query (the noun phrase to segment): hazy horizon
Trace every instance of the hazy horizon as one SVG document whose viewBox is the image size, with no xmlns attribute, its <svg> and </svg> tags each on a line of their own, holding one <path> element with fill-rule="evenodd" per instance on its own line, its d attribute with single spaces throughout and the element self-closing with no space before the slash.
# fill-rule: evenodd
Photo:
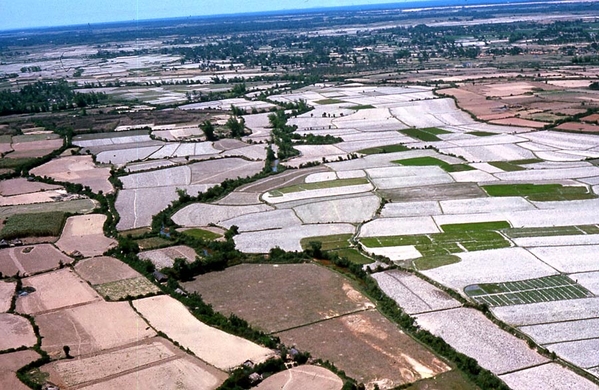
<svg viewBox="0 0 599 390">
<path fill-rule="evenodd" d="M 91 3 L 79 0 L 60 0 L 56 2 L 51 2 L 39 0 L 24 0 L 20 2 L 11 1 L 0 6 L 0 30 L 8 30 L 104 23 L 169 18 L 207 16 L 275 11 L 286 11 L 319 8 L 421 2 L 425 0 L 303 0 L 298 2 L 270 0 L 249 0 L 245 1 L 235 0 L 204 1 L 192 0 L 172 0 L 167 2 L 156 0 L 102 0 Z"/>
</svg>

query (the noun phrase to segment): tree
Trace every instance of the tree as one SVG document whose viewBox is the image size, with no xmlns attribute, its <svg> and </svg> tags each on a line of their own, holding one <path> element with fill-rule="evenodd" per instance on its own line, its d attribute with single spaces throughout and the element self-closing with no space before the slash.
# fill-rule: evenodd
<svg viewBox="0 0 599 390">
<path fill-rule="evenodd" d="M 227 120 L 227 121 L 225 125 L 230 131 L 230 133 L 231 137 L 236 138 L 242 137 L 244 134 L 244 122 L 242 121 L 236 120 L 238 119 L 232 116 Z"/>
<path fill-rule="evenodd" d="M 206 120 L 199 125 L 200 129 L 204 132 L 207 141 L 213 141 L 217 140 L 217 138 L 214 133 L 215 130 L 213 124 L 208 120 Z"/>
</svg>

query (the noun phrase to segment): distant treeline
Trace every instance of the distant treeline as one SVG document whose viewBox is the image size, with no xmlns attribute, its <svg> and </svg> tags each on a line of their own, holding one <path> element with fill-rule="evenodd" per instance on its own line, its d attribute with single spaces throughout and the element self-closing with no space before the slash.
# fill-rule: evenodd
<svg viewBox="0 0 599 390">
<path fill-rule="evenodd" d="M 25 86 L 20 90 L 15 92 L 7 89 L 0 91 L 0 115 L 45 112 L 57 111 L 77 107 L 84 107 L 97 104 L 107 98 L 106 94 L 93 92 L 89 93 L 75 93 L 73 89 L 65 80 L 54 82 L 45 82 L 39 81 Z"/>
</svg>

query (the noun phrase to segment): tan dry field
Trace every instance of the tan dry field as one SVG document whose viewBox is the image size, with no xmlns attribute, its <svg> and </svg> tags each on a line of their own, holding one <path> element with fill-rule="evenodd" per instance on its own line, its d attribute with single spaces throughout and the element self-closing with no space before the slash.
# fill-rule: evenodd
<svg viewBox="0 0 599 390">
<path fill-rule="evenodd" d="M 40 358 L 40 355 L 34 351 L 30 350 L 26 350 L 0 355 L 0 389 L 21 390 L 29 390 L 29 387 L 25 386 L 16 376 L 16 371 L 27 364 Z"/>
<path fill-rule="evenodd" d="M 24 178 L 16 178 L 12 179 L 0 181 L 0 195 L 5 196 L 11 196 L 32 193 L 42 191 L 61 189 L 63 188 L 62 186 L 43 183 L 41 182 L 31 182 Z"/>
<path fill-rule="evenodd" d="M 301 350 L 310 351 L 313 357 L 331 361 L 349 376 L 372 387 L 375 382 L 381 387 L 389 388 L 431 377 L 450 370 L 449 366 L 420 344 L 405 334 L 394 324 L 375 310 L 348 315 L 283 332 L 277 334 L 286 345 L 295 345 Z"/>
<path fill-rule="evenodd" d="M 156 332 L 150 328 L 144 320 L 133 310 L 128 302 L 109 302 L 99 301 L 90 304 L 59 310 L 36 316 L 36 323 L 39 327 L 42 338 L 42 349 L 49 353 L 51 357 L 56 358 L 64 355 L 63 348 L 64 344 L 70 346 L 70 354 L 75 357 L 136 343 L 155 336 Z"/>
<path fill-rule="evenodd" d="M 14 314 L 6 313 L 0 313 L 0 333 L 3 337 L 0 337 L 0 351 L 23 346 L 32 347 L 36 344 L 37 339 L 32 326 L 28 319 Z"/>
<path fill-rule="evenodd" d="M 186 291 L 196 291 L 218 311 L 227 315 L 232 313 L 248 321 L 253 325 L 267 332 L 275 332 L 374 307 L 372 303 L 360 293 L 342 276 L 315 264 L 283 264 L 279 265 L 257 264 L 244 264 L 228 268 L 222 272 L 214 272 L 198 276 L 195 280 L 184 284 Z"/>
<path fill-rule="evenodd" d="M 115 350 L 76 359 L 54 362 L 43 367 L 42 371 L 49 373 L 49 380 L 61 388 L 110 389 L 125 389 L 132 388 L 155 389 L 181 388 L 186 389 L 211 390 L 216 388 L 226 379 L 227 375 L 196 358 L 186 354 L 167 340 L 155 336 L 138 344 Z"/>
<path fill-rule="evenodd" d="M 10 308 L 13 296 L 15 295 L 16 282 L 10 282 L 0 281 L 0 313 L 7 312 Z"/>
<path fill-rule="evenodd" d="M 74 267 L 75 272 L 82 278 L 87 281 L 92 285 L 97 285 L 127 279 L 136 278 L 142 275 L 123 262 L 113 257 L 102 256 L 83 260 L 77 263 Z"/>
<path fill-rule="evenodd" d="M 156 329 L 163 332 L 171 339 L 177 342 L 184 348 L 188 348 L 200 359 L 222 370 L 228 370 L 242 364 L 247 360 L 251 360 L 255 363 L 260 363 L 275 355 L 273 351 L 241 338 L 211 327 L 197 320 L 188 310 L 185 306 L 170 296 L 157 296 L 134 301 L 133 305 L 140 314 Z"/>
<path fill-rule="evenodd" d="M 15 150 L 7 156 L 13 158 L 35 158 L 44 156 L 49 154 L 55 150 L 61 148 L 63 144 L 63 140 L 59 138 L 60 139 L 53 139 L 40 141 L 36 141 L 13 143 L 11 147 Z"/>
<path fill-rule="evenodd" d="M 97 293 L 71 270 L 67 268 L 22 279 L 23 285 L 33 287 L 36 291 L 25 296 L 18 297 L 16 305 L 16 311 L 21 313 L 32 314 L 40 314 L 46 312 L 91 302 L 101 300 Z"/>
<path fill-rule="evenodd" d="M 60 239 L 56 242 L 56 246 L 66 253 L 71 254 L 77 252 L 81 253 L 85 257 L 91 257 L 101 255 L 109 249 L 117 245 L 117 241 L 104 235 L 103 226 L 107 218 L 104 214 L 90 214 L 86 215 L 68 217 Z"/>
<path fill-rule="evenodd" d="M 266 379 L 255 388 L 258 390 L 278 390 L 282 389 L 289 390 L 303 390 L 307 389 L 330 390 L 340 390 L 343 386 L 343 381 L 336 375 L 330 371 L 322 367 L 309 365 L 302 365 L 304 366 L 295 367 L 271 376 Z"/>
<path fill-rule="evenodd" d="M 96 167 L 91 156 L 69 156 L 58 158 L 31 170 L 32 174 L 40 176 L 47 176 L 59 181 L 75 183 L 90 187 L 95 192 L 112 193 L 114 190 L 108 179 L 110 176 L 110 169 Z"/>
<path fill-rule="evenodd" d="M 580 119 L 583 121 L 588 122 L 599 122 L 599 114 L 593 114 L 586 116 Z"/>
<path fill-rule="evenodd" d="M 44 191 L 32 193 L 29 193 L 7 197 L 0 196 L 0 207 L 7 206 L 25 205 L 30 204 L 43 203 L 56 202 L 57 200 L 62 198 L 66 195 L 66 191 L 62 190 L 51 190 L 49 191 Z"/>
<path fill-rule="evenodd" d="M 190 262 L 195 261 L 197 255 L 194 249 L 183 245 L 178 245 L 170 247 L 140 252 L 137 256 L 143 260 L 149 260 L 159 269 L 166 267 L 171 267 L 177 258 L 183 258 Z"/>
<path fill-rule="evenodd" d="M 69 264 L 73 262 L 73 259 L 65 255 L 50 244 L 40 244 L 36 245 L 15 247 L 0 249 L 0 272 L 6 276 L 12 276 L 17 274 L 18 271 L 20 275 L 30 275 L 45 271 L 51 270 L 59 267 L 60 263 Z"/>
</svg>

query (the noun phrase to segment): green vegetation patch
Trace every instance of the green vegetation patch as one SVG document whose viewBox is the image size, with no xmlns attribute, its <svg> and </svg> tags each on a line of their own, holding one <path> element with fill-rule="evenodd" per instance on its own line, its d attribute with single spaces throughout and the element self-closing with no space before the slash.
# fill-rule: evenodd
<svg viewBox="0 0 599 390">
<path fill-rule="evenodd" d="M 376 108 L 372 105 L 354 105 L 356 106 L 346 107 L 349 109 L 356 110 L 368 109 L 372 109 Z"/>
<path fill-rule="evenodd" d="M 486 191 L 488 195 L 497 197 L 516 196 L 528 197 L 531 201 L 556 201 L 577 200 L 597 198 L 596 195 L 583 186 L 564 186 L 560 184 L 495 184 L 480 187 Z"/>
<path fill-rule="evenodd" d="M 426 270 L 437 268 L 443 266 L 457 263 L 461 261 L 460 257 L 453 255 L 439 255 L 435 256 L 428 256 L 420 258 L 414 260 L 413 263 L 414 268 L 421 271 Z"/>
<path fill-rule="evenodd" d="M 317 104 L 324 105 L 337 104 L 346 103 L 345 101 L 333 98 L 327 98 L 329 99 L 324 99 L 316 101 L 314 102 Z"/>
<path fill-rule="evenodd" d="M 343 249 L 339 249 L 331 251 L 332 253 L 336 253 L 338 256 L 346 258 L 351 262 L 355 264 L 360 264 L 360 265 L 373 263 L 373 259 L 366 256 L 354 248 L 345 248 Z"/>
<path fill-rule="evenodd" d="M 131 296 L 132 298 L 144 296 L 161 292 L 159 288 L 152 283 L 145 277 L 141 276 L 136 278 L 127 279 L 116 281 L 94 286 L 97 292 L 104 297 L 110 300 L 117 300 L 124 299 Z"/>
<path fill-rule="evenodd" d="M 510 243 L 500 234 L 491 230 L 486 230 L 481 228 L 480 230 L 459 230 L 447 232 L 424 235 L 373 237 L 364 238 L 360 239 L 361 243 L 366 246 L 371 248 L 376 247 L 401 246 L 413 245 L 424 257 L 442 256 L 469 251 L 474 251 L 503 248 L 510 247 Z M 496 226 L 501 226 L 498 222 Z M 466 225 L 475 225 L 473 224 L 463 224 Z"/>
<path fill-rule="evenodd" d="M 436 158 L 432 157 L 418 157 L 393 161 L 391 162 L 406 166 L 438 166 L 447 172 L 457 172 L 474 170 L 474 168 L 466 164 L 450 164 L 446 162 Z"/>
<path fill-rule="evenodd" d="M 10 154 L 5 157 L 0 159 L 0 169 L 10 169 L 19 168 L 24 165 L 28 164 L 34 161 L 36 159 L 34 158 L 25 158 L 27 157 L 19 158 L 10 158 Z"/>
<path fill-rule="evenodd" d="M 205 240 L 213 240 L 222 237 L 222 235 L 214 232 L 202 229 L 194 228 L 195 229 L 190 229 L 182 231 L 183 234 L 196 238 L 197 238 Z"/>
<path fill-rule="evenodd" d="M 413 129 L 409 129 L 401 130 L 400 132 L 413 138 L 423 141 L 440 141 L 441 139 L 437 137 L 437 135 L 451 133 L 451 132 L 444 130 L 432 127 L 433 128 Z"/>
<path fill-rule="evenodd" d="M 397 144 L 393 145 L 389 145 L 385 146 L 368 148 L 360 150 L 356 153 L 359 153 L 369 155 L 375 154 L 390 153 L 407 151 L 410 149 L 409 148 L 402 144 Z"/>
<path fill-rule="evenodd" d="M 480 388 L 471 382 L 464 373 L 458 370 L 452 370 L 447 372 L 440 374 L 430 378 L 418 380 L 407 387 L 401 387 L 407 390 L 428 390 L 433 389 L 456 390 L 480 390 Z"/>
<path fill-rule="evenodd" d="M 292 193 L 296 192 L 320 189 L 332 188 L 356 185 L 368 184 L 370 182 L 365 178 L 351 178 L 347 179 L 344 179 L 325 181 L 313 183 L 305 183 L 281 188 L 268 192 L 272 196 L 281 196 L 286 193 Z"/>
<path fill-rule="evenodd" d="M 322 244 L 321 249 L 326 251 L 331 250 L 336 250 L 350 247 L 350 240 L 353 234 L 340 234 L 336 235 L 332 235 L 313 237 L 309 237 L 301 239 L 300 243 L 303 249 L 310 249 L 310 242 L 319 242 Z"/>
<path fill-rule="evenodd" d="M 0 237 L 4 239 L 9 239 L 27 237 L 59 236 L 61 232 L 67 217 L 66 213 L 59 211 L 53 211 L 44 213 L 30 214 L 16 214 L 7 218 L 4 226 L 0 232 Z"/>
<path fill-rule="evenodd" d="M 513 171 L 521 171 L 527 169 L 525 168 L 507 161 L 496 161 L 494 162 L 489 162 L 489 164 L 504 171 L 510 172 Z"/>
<path fill-rule="evenodd" d="M 491 221 L 489 222 L 468 223 L 452 224 L 448 224 L 440 225 L 441 229 L 446 233 L 453 232 L 480 231 L 481 230 L 499 230 L 509 228 L 511 227 L 508 221 Z"/>
<path fill-rule="evenodd" d="M 467 132 L 464 134 L 475 135 L 473 136 L 484 137 L 498 135 L 495 133 L 483 131 L 470 131 L 472 132 Z"/>
<path fill-rule="evenodd" d="M 574 225 L 570 226 L 537 227 L 519 228 L 513 228 L 507 229 L 503 232 L 510 238 L 535 237 L 540 237 L 561 236 L 572 235 L 595 234 L 599 234 L 599 227 L 596 225 Z"/>
<path fill-rule="evenodd" d="M 503 306 L 574 299 L 585 298 L 594 296 L 591 292 L 568 277 L 564 275 L 557 275 L 545 277 L 513 282 L 480 284 L 468 286 L 464 289 L 465 293 L 474 300 L 479 303 L 491 306 Z"/>
<path fill-rule="evenodd" d="M 137 240 L 135 241 L 141 250 L 147 250 L 164 247 L 172 244 L 172 242 L 164 238 L 160 237 L 149 237 L 151 238 L 146 238 Z"/>
</svg>

